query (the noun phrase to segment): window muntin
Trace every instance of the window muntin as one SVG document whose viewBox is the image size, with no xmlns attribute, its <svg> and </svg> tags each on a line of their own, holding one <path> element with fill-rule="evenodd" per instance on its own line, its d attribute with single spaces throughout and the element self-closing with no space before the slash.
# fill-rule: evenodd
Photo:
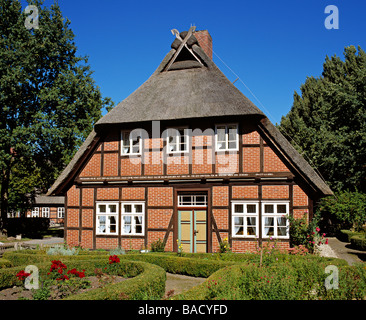
<svg viewBox="0 0 366 320">
<path fill-rule="evenodd" d="M 273 237 L 276 238 L 284 238 L 289 239 L 289 223 L 286 217 L 289 213 L 289 203 L 279 202 L 262 202 L 262 210 L 263 214 L 262 221 L 262 237 L 265 238 Z"/>
<path fill-rule="evenodd" d="M 31 217 L 39 217 L 39 207 L 34 207 L 32 208 Z"/>
<path fill-rule="evenodd" d="M 58 207 L 57 210 L 57 218 L 64 218 L 65 208 L 63 207 Z"/>
<path fill-rule="evenodd" d="M 223 151 L 238 150 L 239 142 L 238 125 L 236 124 L 224 124 L 220 125 L 216 125 L 215 130 L 216 131 L 215 138 L 215 143 L 216 151 Z"/>
<path fill-rule="evenodd" d="M 118 203 L 97 203 L 97 213 L 96 219 L 97 223 L 96 228 L 96 234 L 103 235 L 107 234 L 112 235 L 114 234 L 117 235 L 118 225 Z"/>
<path fill-rule="evenodd" d="M 130 131 L 122 131 L 121 134 L 121 155 L 139 155 L 141 154 L 142 146 L 142 134 L 141 132 L 137 130 L 136 132 L 135 129 L 132 135 Z"/>
<path fill-rule="evenodd" d="M 258 208 L 259 206 L 257 202 L 232 202 L 232 237 L 250 237 L 254 238 L 254 237 L 258 236 L 259 231 L 258 226 L 259 221 L 258 216 Z"/>
<path fill-rule="evenodd" d="M 182 194 L 183 195 L 178 195 L 178 206 L 183 207 L 206 207 L 207 205 L 207 195 L 205 194 L 196 195 Z"/>
<path fill-rule="evenodd" d="M 41 212 L 42 217 L 47 218 L 51 217 L 50 216 L 50 208 L 48 207 L 42 207 L 42 214 Z"/>
<path fill-rule="evenodd" d="M 144 222 L 145 224 L 144 217 L 145 203 L 141 202 L 142 203 L 128 202 L 121 202 L 122 210 L 122 235 L 144 235 Z"/>
<path fill-rule="evenodd" d="M 189 136 L 188 129 L 180 128 L 171 128 L 167 130 L 167 153 L 181 153 L 188 152 L 189 150 Z"/>
</svg>

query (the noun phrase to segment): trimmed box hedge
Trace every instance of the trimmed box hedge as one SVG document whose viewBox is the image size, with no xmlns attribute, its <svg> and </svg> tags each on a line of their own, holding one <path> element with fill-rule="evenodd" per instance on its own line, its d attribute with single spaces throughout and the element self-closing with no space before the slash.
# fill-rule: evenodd
<svg viewBox="0 0 366 320">
<path fill-rule="evenodd" d="M 130 261 L 122 258 L 118 264 L 117 276 L 134 277 L 115 284 L 106 285 L 102 288 L 67 297 L 68 300 L 104 300 L 127 299 L 160 299 L 165 293 L 166 272 L 161 267 L 141 261 Z M 94 275 L 95 268 L 103 269 L 107 266 L 109 254 L 107 252 L 104 257 L 100 254 L 95 255 L 55 256 L 47 255 L 40 251 L 24 252 L 25 250 L 21 251 L 7 252 L 6 254 L 10 261 L 14 263 L 24 262 L 26 263 L 12 267 L 0 269 L 0 289 L 16 286 L 20 286 L 24 285 L 24 281 L 20 281 L 16 276 L 18 272 L 25 269 L 27 265 L 36 265 L 39 270 L 40 276 L 45 275 L 49 270 L 52 260 L 61 260 L 69 269 L 75 268 L 79 270 L 85 270 L 85 275 L 88 276 Z"/>
<path fill-rule="evenodd" d="M 8 268 L 13 266 L 11 262 L 9 260 L 2 258 L 0 258 L 0 269 L 3 268 Z"/>
<path fill-rule="evenodd" d="M 366 251 L 366 236 L 364 235 L 356 235 L 351 238 L 351 246 L 357 250 Z"/>
<path fill-rule="evenodd" d="M 366 233 L 362 232 L 358 232 L 349 230 L 340 230 L 340 232 L 337 237 L 340 241 L 347 242 L 351 242 L 351 238 L 354 236 L 364 235 Z"/>
</svg>

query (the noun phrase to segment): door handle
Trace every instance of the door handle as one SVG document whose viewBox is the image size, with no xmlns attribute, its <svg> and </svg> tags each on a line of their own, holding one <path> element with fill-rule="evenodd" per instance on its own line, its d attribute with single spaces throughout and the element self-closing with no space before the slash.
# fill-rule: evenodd
<svg viewBox="0 0 366 320">
<path fill-rule="evenodd" d="M 194 230 L 194 235 L 196 235 L 199 231 L 198 230 Z"/>
</svg>

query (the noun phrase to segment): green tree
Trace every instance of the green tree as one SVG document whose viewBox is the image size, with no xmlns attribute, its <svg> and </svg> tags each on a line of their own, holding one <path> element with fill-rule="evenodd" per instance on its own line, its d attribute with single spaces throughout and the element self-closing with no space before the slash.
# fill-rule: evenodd
<svg viewBox="0 0 366 320">
<path fill-rule="evenodd" d="M 1 205 L 0 230 L 6 229 L 6 212 L 11 209 L 19 209 L 27 202 L 24 196 L 34 193 L 36 189 L 44 192 L 49 188 L 62 169 L 65 167 L 92 129 L 94 124 L 101 116 L 102 109 L 112 107 L 110 98 L 103 98 L 93 79 L 87 57 L 78 57 L 73 33 L 68 19 L 64 19 L 57 3 L 47 8 L 38 0 L 27 2 L 37 7 L 39 20 L 38 29 L 32 28 L 28 30 L 25 26 L 25 21 L 28 16 L 24 13 L 19 0 L 0 0 L 0 170 L 0 201 Z"/>
<path fill-rule="evenodd" d="M 321 174 L 334 190 L 348 189 L 366 192 L 365 180 L 366 176 L 365 164 L 366 154 L 366 53 L 359 47 L 350 46 L 344 49 L 344 62 L 338 56 L 326 57 L 322 74 L 319 78 L 308 77 L 300 89 L 301 95 L 295 92 L 293 105 L 289 113 L 281 119 L 279 128 L 292 143 Z"/>
</svg>

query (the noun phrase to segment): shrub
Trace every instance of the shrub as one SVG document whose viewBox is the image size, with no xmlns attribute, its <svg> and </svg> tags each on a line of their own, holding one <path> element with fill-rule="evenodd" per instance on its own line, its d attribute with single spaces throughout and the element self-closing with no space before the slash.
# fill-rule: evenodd
<svg viewBox="0 0 366 320">
<path fill-rule="evenodd" d="M 362 230 L 362 226 L 366 221 L 366 194 L 356 191 L 357 192 L 345 191 L 340 191 L 335 193 L 335 197 L 327 197 L 322 199 L 319 204 L 318 211 L 322 216 L 329 216 L 335 223 L 339 225 L 339 229 L 353 229 L 354 231 L 358 231 Z"/>
<path fill-rule="evenodd" d="M 12 267 L 12 263 L 8 260 L 3 258 L 0 258 L 0 269 L 3 268 L 7 268 Z"/>
<path fill-rule="evenodd" d="M 56 245 L 56 246 L 50 248 L 45 252 L 49 255 L 60 255 L 65 256 L 76 255 L 79 253 L 80 249 L 81 248 L 75 248 L 77 247 L 70 248 L 67 246 L 60 245 Z"/>
<path fill-rule="evenodd" d="M 366 239 L 365 235 L 354 235 L 356 236 L 352 236 L 351 241 L 351 246 L 356 249 L 359 250 L 366 251 Z"/>
<path fill-rule="evenodd" d="M 337 237 L 340 241 L 347 242 L 351 242 L 351 239 L 353 236 L 365 234 L 363 232 L 359 232 L 348 230 L 340 230 Z"/>
<path fill-rule="evenodd" d="M 151 243 L 151 251 L 154 252 L 164 252 L 165 250 L 165 244 L 159 237 L 159 239 Z"/>
</svg>

